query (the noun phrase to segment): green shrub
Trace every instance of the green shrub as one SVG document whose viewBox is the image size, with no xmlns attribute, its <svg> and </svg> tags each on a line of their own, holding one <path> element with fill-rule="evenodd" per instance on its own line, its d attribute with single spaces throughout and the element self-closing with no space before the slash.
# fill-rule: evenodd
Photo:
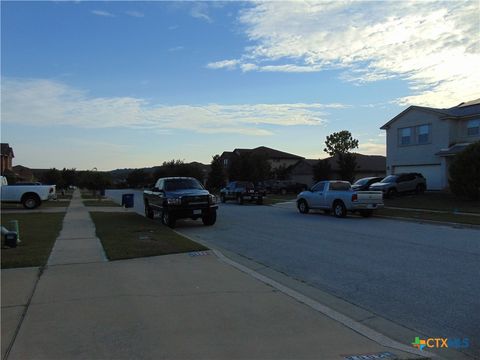
<svg viewBox="0 0 480 360">
<path fill-rule="evenodd" d="M 452 192 L 457 195 L 462 197 L 466 197 L 473 200 L 480 200 L 480 140 L 470 145 L 460 153 L 456 155 L 454 160 L 449 169 L 449 173 L 450 177 L 449 181 Z"/>
</svg>

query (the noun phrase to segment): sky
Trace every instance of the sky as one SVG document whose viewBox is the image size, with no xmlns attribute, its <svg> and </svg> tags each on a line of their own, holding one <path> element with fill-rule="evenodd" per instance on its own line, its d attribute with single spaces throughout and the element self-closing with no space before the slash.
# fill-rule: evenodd
<svg viewBox="0 0 480 360">
<path fill-rule="evenodd" d="M 266 146 L 313 159 L 327 157 L 323 150 L 326 135 L 348 129 L 359 142 L 359 153 L 385 155 L 385 132 L 379 128 L 410 105 L 446 108 L 480 97 L 480 1 L 403 1 L 189 2 L 125 1 L 27 2 L 1 1 L 1 141 L 11 144 L 15 153 L 14 164 L 35 168 L 66 168 L 106 170 L 155 166 L 172 159 L 209 163 L 213 155 L 239 148 Z"/>
</svg>

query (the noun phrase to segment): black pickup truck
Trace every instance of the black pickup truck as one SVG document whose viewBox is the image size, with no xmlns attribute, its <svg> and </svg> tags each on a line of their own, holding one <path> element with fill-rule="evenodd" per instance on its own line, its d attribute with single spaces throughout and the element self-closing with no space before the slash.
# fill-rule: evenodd
<svg viewBox="0 0 480 360">
<path fill-rule="evenodd" d="M 145 207 L 145 215 L 149 218 L 153 219 L 156 213 L 160 213 L 163 224 L 173 228 L 177 219 L 186 218 L 190 218 L 194 220 L 201 218 L 204 225 L 210 226 L 216 222 L 216 211 L 218 207 L 216 204 L 216 197 L 208 192 L 196 178 L 184 177 L 170 177 L 168 178 L 160 178 L 152 189 L 144 191 L 143 195 Z"/>
<path fill-rule="evenodd" d="M 232 181 L 224 188 L 220 192 L 220 197 L 223 204 L 228 200 L 236 200 L 238 204 L 242 205 L 246 201 L 256 201 L 257 204 L 263 204 L 263 197 L 265 196 L 265 192 L 255 187 L 253 183 L 245 181 Z"/>
</svg>

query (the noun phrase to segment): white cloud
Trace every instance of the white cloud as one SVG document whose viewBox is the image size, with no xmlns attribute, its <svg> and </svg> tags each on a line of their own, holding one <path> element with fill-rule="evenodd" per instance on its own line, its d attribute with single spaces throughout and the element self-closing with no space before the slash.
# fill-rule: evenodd
<svg viewBox="0 0 480 360">
<path fill-rule="evenodd" d="M 344 69 L 341 79 L 358 83 L 375 81 L 396 77 L 408 81 L 412 95 L 397 99 L 397 103 L 445 107 L 479 97 L 480 79 L 479 10 L 479 1 L 420 1 L 324 2 L 276 2 L 256 2 L 240 13 L 239 20 L 253 45 L 247 47 L 242 58 L 227 60 L 231 66 L 219 66 L 223 61 L 209 64 L 212 69 L 237 68 L 243 71 L 309 72 L 330 69 Z"/>
<path fill-rule="evenodd" d="M 192 7 L 190 11 L 190 15 L 195 18 L 203 20 L 209 23 L 212 23 L 213 21 L 209 15 L 208 12 L 208 6 L 206 3 L 202 2 L 195 2 Z"/>
<path fill-rule="evenodd" d="M 386 154 L 386 147 L 385 143 L 378 143 L 369 141 L 364 143 L 360 142 L 358 150 L 354 150 L 357 152 L 366 155 L 381 155 L 385 156 Z"/>
<path fill-rule="evenodd" d="M 144 13 L 136 11 L 126 11 L 125 14 L 130 16 L 133 17 L 141 18 L 145 16 Z"/>
<path fill-rule="evenodd" d="M 182 46 L 177 46 L 175 47 L 169 48 L 168 51 L 171 52 L 175 52 L 179 51 L 184 50 L 184 47 Z"/>
<path fill-rule="evenodd" d="M 100 10 L 93 10 L 90 12 L 94 14 L 94 15 L 106 17 L 115 17 L 115 15 L 109 12 Z"/>
<path fill-rule="evenodd" d="M 25 124 L 39 126 L 64 125 L 87 128 L 108 128 L 123 127 L 141 129 L 150 129 L 154 131 L 183 130 L 201 133 L 231 133 L 258 136 L 273 135 L 272 126 L 318 126 L 326 123 L 325 109 L 338 109 L 346 106 L 338 103 L 328 104 L 306 104 L 302 103 L 286 104 L 246 104 L 228 105 L 218 104 L 196 105 L 172 105 L 152 104 L 144 99 L 129 97 L 93 97 L 86 92 L 56 81 L 41 79 L 14 79 L 8 78 L 2 81 L 1 111 L 2 121 L 6 123 Z"/>
<path fill-rule="evenodd" d="M 221 69 L 223 68 L 231 70 L 235 69 L 240 63 L 240 61 L 238 60 L 224 60 L 222 61 L 214 62 L 207 64 L 207 66 L 205 67 L 212 69 Z"/>
</svg>

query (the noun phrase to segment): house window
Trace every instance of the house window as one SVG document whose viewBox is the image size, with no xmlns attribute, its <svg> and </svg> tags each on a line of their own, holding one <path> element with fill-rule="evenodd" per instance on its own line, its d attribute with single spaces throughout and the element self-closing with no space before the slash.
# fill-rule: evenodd
<svg viewBox="0 0 480 360">
<path fill-rule="evenodd" d="M 223 162 L 223 164 L 226 168 L 228 165 L 228 159 L 224 159 Z"/>
<path fill-rule="evenodd" d="M 430 125 L 421 125 L 417 127 L 418 144 L 425 144 L 430 142 Z"/>
<path fill-rule="evenodd" d="M 412 128 L 401 128 L 403 129 L 399 129 L 400 137 L 400 144 L 403 145 L 407 145 L 411 144 L 411 142 Z"/>
<path fill-rule="evenodd" d="M 467 135 L 470 136 L 479 135 L 480 133 L 480 119 L 473 119 L 475 120 L 470 120 L 467 124 Z"/>
</svg>

